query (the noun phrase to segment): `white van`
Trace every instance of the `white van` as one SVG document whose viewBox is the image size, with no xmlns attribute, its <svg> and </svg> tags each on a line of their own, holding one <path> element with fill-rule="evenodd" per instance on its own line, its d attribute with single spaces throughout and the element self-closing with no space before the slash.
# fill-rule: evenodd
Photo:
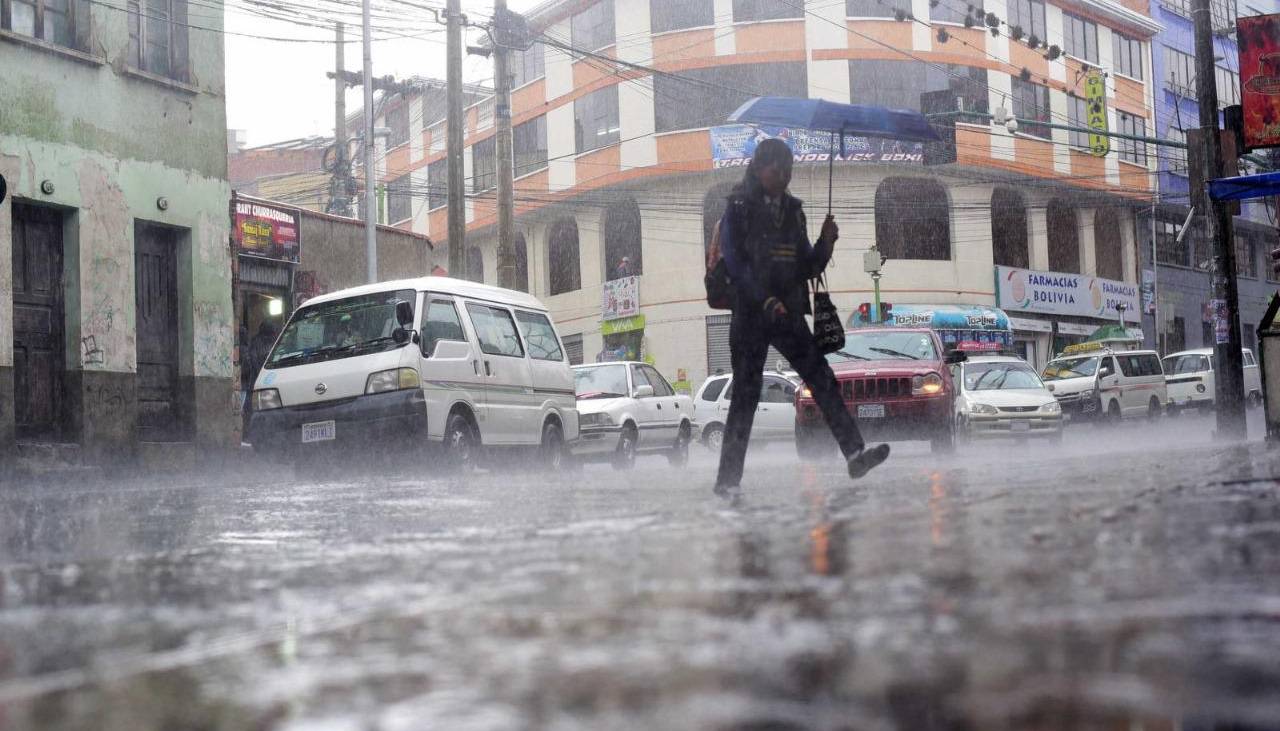
<svg viewBox="0 0 1280 731">
<path fill-rule="evenodd" d="M 1076 351 L 1053 358 L 1043 369 L 1042 378 L 1070 420 L 1099 418 L 1113 421 L 1133 417 L 1159 417 L 1168 400 L 1167 387 L 1160 358 L 1155 351 L 1133 350 L 1113 351 L 1110 347 L 1101 346 L 1093 349 L 1077 347 Z"/>
<path fill-rule="evenodd" d="M 1190 408 L 1210 409 L 1214 407 L 1216 382 L 1214 361 L 1215 353 L 1214 348 L 1201 348 L 1178 352 L 1165 357 L 1164 361 L 1169 397 L 1169 409 L 1171 413 Z M 1258 365 L 1251 350 L 1242 348 L 1244 394 L 1248 405 L 1260 405 L 1262 400 L 1261 378 Z"/>
<path fill-rule="evenodd" d="M 545 305 L 529 294 L 448 278 L 428 277 L 355 287 L 310 299 L 289 318 L 254 385 L 249 436 L 255 447 L 268 452 L 293 452 L 339 444 L 380 444 L 396 436 L 445 444 L 444 458 L 452 467 L 475 464 L 481 447 L 537 446 L 546 465 L 559 467 L 567 443 L 579 439 L 573 373 Z"/>
</svg>

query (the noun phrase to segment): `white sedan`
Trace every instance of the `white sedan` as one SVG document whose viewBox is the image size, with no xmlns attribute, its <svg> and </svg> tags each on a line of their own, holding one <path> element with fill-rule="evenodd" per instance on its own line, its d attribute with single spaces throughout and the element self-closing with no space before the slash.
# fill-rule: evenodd
<svg viewBox="0 0 1280 731">
<path fill-rule="evenodd" d="M 1051 392 L 1047 390 L 1037 373 L 1021 358 L 1001 356 L 976 356 L 961 364 L 953 365 L 953 380 L 957 385 L 956 407 L 957 435 L 962 439 L 993 437 L 1020 437 L 1043 436 L 1061 440 L 1063 421 L 1061 407 Z"/>
<path fill-rule="evenodd" d="M 645 363 L 625 361 L 575 366 L 574 370 L 581 439 L 573 447 L 574 456 L 585 459 L 610 459 L 616 469 L 631 469 L 638 454 L 665 454 L 673 465 L 682 466 L 686 463 L 694 428 L 694 412 L 692 400 L 687 396 L 677 394 L 666 379 L 653 367 Z"/>
<path fill-rule="evenodd" d="M 751 439 L 754 444 L 763 441 L 793 440 L 795 433 L 795 396 L 797 388 L 797 381 L 780 372 L 766 372 L 762 380 L 760 397 L 752 427 Z M 700 442 L 712 451 L 720 451 L 733 393 L 733 377 L 726 374 L 708 377 L 694 397 L 695 418 L 700 430 Z"/>
</svg>

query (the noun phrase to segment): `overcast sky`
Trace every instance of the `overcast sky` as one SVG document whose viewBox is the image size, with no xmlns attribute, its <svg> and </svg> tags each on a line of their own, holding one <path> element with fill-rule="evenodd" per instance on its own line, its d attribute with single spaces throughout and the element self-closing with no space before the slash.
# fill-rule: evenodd
<svg viewBox="0 0 1280 731">
<path fill-rule="evenodd" d="M 228 128 L 247 130 L 249 146 L 313 135 L 332 135 L 334 116 L 334 83 L 324 75 L 335 67 L 334 43 L 294 43 L 226 35 L 226 77 Z M 425 31 L 419 37 L 374 40 L 372 58 L 374 77 L 391 74 L 400 79 L 413 75 L 445 78 L 445 34 L 441 25 L 438 32 L 426 31 L 435 26 L 428 12 L 403 6 L 406 19 L 398 22 L 418 24 Z M 227 6 L 225 27 L 229 32 L 261 36 L 332 40 L 333 34 L 284 22 L 268 20 L 244 13 L 239 4 Z M 492 84 L 492 60 L 469 55 L 464 58 L 464 80 Z M 346 26 L 345 65 L 348 70 L 358 70 L 362 61 L 359 24 Z M 487 19 L 492 14 L 492 3 L 463 0 L 464 13 Z M 535 6 L 539 0 L 509 0 L 510 9 L 523 12 Z M 362 102 L 358 88 L 347 93 L 348 114 Z M 463 43 L 475 43 L 480 31 L 468 30 Z M 384 0 L 376 0 L 375 7 L 398 7 Z"/>
</svg>

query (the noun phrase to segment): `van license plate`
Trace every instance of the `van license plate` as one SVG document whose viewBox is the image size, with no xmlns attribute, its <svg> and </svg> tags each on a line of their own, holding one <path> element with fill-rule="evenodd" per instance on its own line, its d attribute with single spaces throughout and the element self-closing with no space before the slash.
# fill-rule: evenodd
<svg viewBox="0 0 1280 731">
<path fill-rule="evenodd" d="M 1024 432 L 1030 430 L 1030 423 L 1026 421 L 1013 421 L 1010 425 L 1011 431 L 1016 432 Z"/>
<path fill-rule="evenodd" d="M 307 443 L 336 440 L 336 424 L 334 420 L 322 421 L 324 422 L 307 423 L 302 425 L 302 442 Z"/>
<path fill-rule="evenodd" d="M 885 415 L 885 406 L 882 404 L 860 404 L 857 409 L 857 418 L 883 418 Z"/>
</svg>

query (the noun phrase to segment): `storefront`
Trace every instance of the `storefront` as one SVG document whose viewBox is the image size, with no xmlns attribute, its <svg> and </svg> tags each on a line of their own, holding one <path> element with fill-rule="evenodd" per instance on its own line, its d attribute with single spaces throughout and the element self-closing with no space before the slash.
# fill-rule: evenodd
<svg viewBox="0 0 1280 731">
<path fill-rule="evenodd" d="M 238 329 L 238 344 L 242 391 L 249 388 L 262 359 L 293 308 L 294 302 L 295 274 L 301 251 L 299 210 L 260 200 L 236 196 L 231 200 L 232 234 L 237 254 L 237 275 L 234 295 Z"/>
<path fill-rule="evenodd" d="M 1009 319 L 1014 341 L 1013 351 L 1038 370 L 1053 356 L 1051 344 L 1053 329 L 1053 323 L 1046 319 L 1010 316 Z"/>
<path fill-rule="evenodd" d="M 602 361 L 642 360 L 644 356 L 644 340 L 645 318 L 639 311 L 639 277 L 633 276 L 607 281 L 602 288 L 601 310 L 603 347 L 595 360 Z"/>
</svg>

